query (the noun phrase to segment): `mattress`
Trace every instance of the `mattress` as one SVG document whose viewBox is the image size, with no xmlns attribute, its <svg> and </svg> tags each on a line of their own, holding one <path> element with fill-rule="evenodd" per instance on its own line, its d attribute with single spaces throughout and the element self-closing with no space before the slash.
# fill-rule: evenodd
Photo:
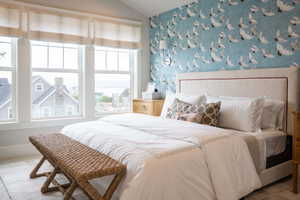
<svg viewBox="0 0 300 200">
<path fill-rule="evenodd" d="M 269 157 L 273 157 L 280 154 L 284 152 L 286 148 L 287 138 L 287 134 L 281 131 L 272 129 L 266 129 L 258 132 L 244 132 L 236 131 L 236 134 L 241 135 L 239 136 L 243 137 L 247 144 L 252 157 L 255 164 L 258 172 L 262 171 L 262 170 L 266 169 L 267 165 L 267 160 Z"/>
</svg>

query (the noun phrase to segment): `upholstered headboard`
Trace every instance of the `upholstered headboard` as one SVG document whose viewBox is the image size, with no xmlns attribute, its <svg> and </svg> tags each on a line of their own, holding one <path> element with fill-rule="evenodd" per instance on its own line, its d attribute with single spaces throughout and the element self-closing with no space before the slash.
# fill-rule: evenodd
<svg viewBox="0 0 300 200">
<path fill-rule="evenodd" d="M 276 100 L 280 100 L 286 102 L 286 113 L 284 130 L 291 135 L 292 133 L 292 120 L 291 115 L 294 110 L 298 110 L 299 106 L 299 93 L 300 95 L 299 86 L 299 69 L 295 67 L 291 67 L 289 68 L 278 68 L 266 69 L 244 70 L 224 71 L 208 72 L 201 72 L 178 74 L 176 80 L 176 90 L 178 93 L 193 94 L 207 94 L 213 96 L 225 96 L 248 97 L 257 97 L 264 96 Z"/>
</svg>

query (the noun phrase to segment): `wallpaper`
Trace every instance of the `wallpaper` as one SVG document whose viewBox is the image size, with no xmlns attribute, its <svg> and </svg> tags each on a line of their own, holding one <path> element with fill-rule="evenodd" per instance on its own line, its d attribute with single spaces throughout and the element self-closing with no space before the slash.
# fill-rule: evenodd
<svg viewBox="0 0 300 200">
<path fill-rule="evenodd" d="M 238 70 L 260 68 L 300 66 L 300 0 L 199 0 L 193 3 L 150 18 L 150 45 L 151 79 L 162 93 L 167 90 L 175 91 L 175 77 L 176 73 L 209 71 L 224 70 Z M 167 50 L 159 50 L 159 40 L 167 40 Z M 171 65 L 166 64 L 165 58 L 171 58 Z"/>
</svg>

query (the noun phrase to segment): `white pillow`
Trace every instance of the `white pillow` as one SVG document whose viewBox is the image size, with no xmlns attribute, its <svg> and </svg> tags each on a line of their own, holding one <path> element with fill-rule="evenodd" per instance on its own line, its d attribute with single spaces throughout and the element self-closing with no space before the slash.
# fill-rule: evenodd
<svg viewBox="0 0 300 200">
<path fill-rule="evenodd" d="M 283 115 L 284 109 L 284 102 L 275 100 L 267 99 L 265 99 L 265 100 L 262 117 L 262 128 L 265 129 L 269 128 L 278 129 L 282 128 Z"/>
<path fill-rule="evenodd" d="M 172 93 L 167 93 L 164 103 L 162 111 L 160 116 L 163 118 L 166 118 L 167 113 L 168 109 L 172 104 L 176 98 L 187 103 L 194 104 L 201 104 L 206 103 L 206 99 L 205 95 L 187 95 L 180 93 L 176 94 Z"/>
<path fill-rule="evenodd" d="M 219 126 L 225 128 L 233 129 L 242 131 L 253 132 L 258 131 L 261 127 L 261 121 L 263 109 L 264 102 L 264 98 L 260 98 L 228 97 L 207 97 L 207 103 L 209 103 L 221 101 L 220 119 Z"/>
</svg>

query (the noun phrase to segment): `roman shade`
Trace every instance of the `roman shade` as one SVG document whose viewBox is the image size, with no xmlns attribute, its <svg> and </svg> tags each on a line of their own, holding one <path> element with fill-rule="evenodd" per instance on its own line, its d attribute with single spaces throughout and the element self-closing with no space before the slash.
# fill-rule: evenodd
<svg viewBox="0 0 300 200">
<path fill-rule="evenodd" d="M 95 20 L 94 23 L 94 44 L 101 46 L 115 47 L 119 48 L 136 49 L 140 47 L 141 33 L 141 29 L 139 25 L 123 23 L 114 21 L 106 20 Z"/>
<path fill-rule="evenodd" d="M 20 5 L 16 4 L 5 4 L 0 3 L 0 35 L 5 36 L 25 37 L 31 40 L 36 40 L 54 42 L 72 43 L 81 44 L 92 44 L 101 46 L 131 49 L 138 49 L 141 45 L 141 27 L 139 22 L 131 22 L 131 21 L 95 15 L 93 14 L 44 7 L 24 4 Z"/>
<path fill-rule="evenodd" d="M 29 39 L 35 40 L 50 41 L 56 42 L 75 43 L 84 44 L 88 43 L 89 39 L 89 22 L 87 17 L 68 14 L 55 12 L 51 12 L 43 10 L 29 10 L 28 26 L 29 30 L 28 31 L 28 35 Z"/>
<path fill-rule="evenodd" d="M 8 36 L 17 37 L 22 35 L 21 22 L 21 17 L 22 13 L 20 8 L 16 6 L 12 6 L 7 4 L 1 3 L 0 4 L 0 35 L 4 36 Z"/>
</svg>

